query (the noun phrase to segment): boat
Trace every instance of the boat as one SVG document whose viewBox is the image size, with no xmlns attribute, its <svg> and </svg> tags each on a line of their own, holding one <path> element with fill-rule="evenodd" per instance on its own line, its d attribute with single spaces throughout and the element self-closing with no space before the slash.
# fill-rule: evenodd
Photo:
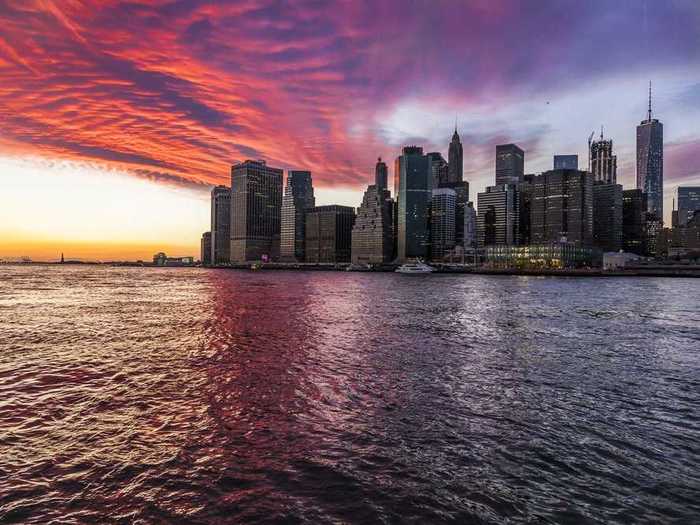
<svg viewBox="0 0 700 525">
<path fill-rule="evenodd" d="M 413 262 L 409 262 L 398 267 L 395 272 L 399 273 L 408 274 L 426 274 L 434 272 L 435 268 L 432 267 L 419 260 Z"/>
</svg>

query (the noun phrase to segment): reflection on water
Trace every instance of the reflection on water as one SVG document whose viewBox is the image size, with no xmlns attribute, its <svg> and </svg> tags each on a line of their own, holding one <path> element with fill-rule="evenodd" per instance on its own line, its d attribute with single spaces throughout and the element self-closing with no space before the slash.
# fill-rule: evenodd
<svg viewBox="0 0 700 525">
<path fill-rule="evenodd" d="M 188 269 L 132 269 L 36 266 L 3 268 L 0 299 L 0 521 L 29 523 L 126 522 L 140 523 L 337 522 L 567 522 L 694 521 L 699 513 L 700 295 L 696 281 L 667 279 L 582 279 L 446 275 L 413 277 L 389 274 L 258 272 Z"/>
</svg>

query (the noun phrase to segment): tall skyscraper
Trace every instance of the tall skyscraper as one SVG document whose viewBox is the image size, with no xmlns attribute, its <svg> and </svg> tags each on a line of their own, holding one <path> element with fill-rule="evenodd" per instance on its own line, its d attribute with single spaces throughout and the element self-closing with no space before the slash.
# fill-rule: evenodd
<svg viewBox="0 0 700 525">
<path fill-rule="evenodd" d="M 211 232 L 206 232 L 202 234 L 201 243 L 201 251 L 200 260 L 203 266 L 207 266 L 211 264 L 212 249 L 211 244 Z"/>
<path fill-rule="evenodd" d="M 531 244 L 545 244 L 565 240 L 581 247 L 590 247 L 593 239 L 593 190 L 592 177 L 587 171 L 571 170 L 551 170 L 534 177 L 531 209 Z"/>
<path fill-rule="evenodd" d="M 259 260 L 264 257 L 274 258 L 279 255 L 283 170 L 267 166 L 264 161 L 247 160 L 232 167 L 231 206 L 231 260 L 238 263 Z"/>
<path fill-rule="evenodd" d="M 443 157 L 441 153 L 437 152 L 430 152 L 426 154 L 431 159 L 431 170 L 433 182 L 433 188 L 437 188 L 441 184 L 447 183 L 449 178 L 448 169 L 448 164 Z"/>
<path fill-rule="evenodd" d="M 362 204 L 358 209 L 352 232 L 352 248 L 351 259 L 353 264 L 380 264 L 389 262 L 393 259 L 394 239 L 393 221 L 394 207 L 394 202 L 391 198 L 389 190 L 374 185 L 369 185 L 364 194 Z"/>
<path fill-rule="evenodd" d="M 519 184 L 522 180 L 524 173 L 524 151 L 515 144 L 496 145 L 496 186 L 507 184 Z"/>
<path fill-rule="evenodd" d="M 282 200 L 280 244 L 280 260 L 291 262 L 300 262 L 304 260 L 304 247 L 305 211 L 315 206 L 315 200 L 311 174 L 309 171 L 297 171 L 289 170 L 287 176 L 287 181 L 284 196 Z"/>
<path fill-rule="evenodd" d="M 388 189 L 388 169 L 386 163 L 382 161 L 381 157 L 379 157 L 375 167 L 375 185 L 378 190 L 384 190 Z"/>
<path fill-rule="evenodd" d="M 475 249 L 478 247 L 477 240 L 477 214 L 474 208 L 473 202 L 468 202 L 465 208 L 464 223 L 464 239 L 463 246 L 465 250 L 471 249 Z"/>
<path fill-rule="evenodd" d="M 519 209 L 516 186 L 508 184 L 487 187 L 485 192 L 478 194 L 477 210 L 477 241 L 479 248 L 496 245 L 513 245 L 518 243 L 519 227 Z"/>
<path fill-rule="evenodd" d="M 601 129 L 600 139 L 596 141 L 591 142 L 590 147 L 590 152 L 591 172 L 594 178 L 594 182 L 601 182 L 609 184 L 616 184 L 616 174 L 617 160 L 615 155 L 613 155 L 613 140 L 604 140 L 602 128 Z"/>
<path fill-rule="evenodd" d="M 212 264 L 220 264 L 230 262 L 230 239 L 231 217 L 231 193 L 230 188 L 221 185 L 213 188 L 211 192 L 211 250 L 210 259 Z"/>
<path fill-rule="evenodd" d="M 647 211 L 655 215 L 659 220 L 663 220 L 663 124 L 657 119 L 652 118 L 651 82 L 649 88 L 649 101 L 647 117 L 637 127 L 636 149 L 637 157 L 637 188 L 647 194 Z"/>
<path fill-rule="evenodd" d="M 678 226 L 684 227 L 693 217 L 696 211 L 700 210 L 700 186 L 679 186 L 677 190 L 678 222 Z"/>
<path fill-rule="evenodd" d="M 455 246 L 455 219 L 456 193 L 453 189 L 447 188 L 437 188 L 432 191 L 431 218 L 431 258 L 436 261 L 441 261 Z"/>
<path fill-rule="evenodd" d="M 439 185 L 438 188 L 447 188 L 453 190 L 456 195 L 455 222 L 455 245 L 463 245 L 464 239 L 464 219 L 465 209 L 469 200 L 469 183 L 466 181 L 460 181 L 458 182 L 446 182 Z"/>
<path fill-rule="evenodd" d="M 430 233 L 429 224 L 430 205 L 432 197 L 432 180 L 431 161 L 429 157 L 423 154 L 423 148 L 415 146 L 406 146 L 395 162 L 395 181 L 397 200 L 397 259 L 402 262 L 410 258 L 427 258 L 429 254 Z"/>
<path fill-rule="evenodd" d="M 455 130 L 449 145 L 448 156 L 448 178 L 447 182 L 459 182 L 463 181 L 463 147 L 455 125 Z"/>
<path fill-rule="evenodd" d="M 645 256 L 647 252 L 646 243 L 646 222 L 647 208 L 646 195 L 639 189 L 623 190 L 623 233 L 622 238 L 624 251 L 637 254 L 641 256 Z"/>
<path fill-rule="evenodd" d="M 352 230 L 355 219 L 355 211 L 352 207 L 336 205 L 326 205 L 312 208 L 307 211 L 305 218 L 306 224 L 305 247 L 306 262 L 317 263 L 327 263 L 350 262 L 351 258 Z"/>
<path fill-rule="evenodd" d="M 621 185 L 598 181 L 593 183 L 593 228 L 594 246 L 605 252 L 619 251 L 622 247 L 623 231 L 623 190 Z"/>
<path fill-rule="evenodd" d="M 578 169 L 578 155 L 554 155 L 553 160 L 553 169 Z"/>
<path fill-rule="evenodd" d="M 519 235 L 518 244 L 523 245 L 529 245 L 531 242 L 531 207 L 534 190 L 534 184 L 535 174 L 525 174 L 522 181 L 517 187 L 517 192 L 519 216 Z"/>
</svg>

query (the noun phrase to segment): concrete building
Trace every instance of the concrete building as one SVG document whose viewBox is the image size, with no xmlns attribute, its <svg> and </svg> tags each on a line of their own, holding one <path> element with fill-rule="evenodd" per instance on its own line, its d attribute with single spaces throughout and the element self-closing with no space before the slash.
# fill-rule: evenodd
<svg viewBox="0 0 700 525">
<path fill-rule="evenodd" d="M 456 200 L 456 193 L 453 189 L 447 188 L 437 188 L 432 191 L 431 218 L 431 258 L 436 261 L 441 261 L 450 252 L 455 248 L 455 222 Z"/>
<path fill-rule="evenodd" d="M 280 235 L 280 260 L 288 262 L 304 262 L 304 245 L 305 211 L 315 206 L 315 200 L 311 174 L 309 171 L 297 171 L 289 170 L 287 176 L 287 180 L 284 196 L 282 200 Z"/>
<path fill-rule="evenodd" d="M 211 192 L 211 253 L 209 258 L 213 264 L 222 264 L 230 262 L 230 239 L 231 217 L 231 193 L 230 188 L 221 185 L 213 188 Z"/>
<path fill-rule="evenodd" d="M 448 151 L 448 178 L 446 182 L 456 183 L 463 181 L 463 147 L 455 125 L 455 130 L 450 143 Z"/>
<path fill-rule="evenodd" d="M 305 261 L 312 263 L 327 263 L 350 262 L 351 258 L 352 236 L 352 231 L 355 218 L 355 211 L 352 207 L 336 205 L 327 205 L 312 208 L 306 212 L 305 224 Z"/>
<path fill-rule="evenodd" d="M 211 241 L 212 237 L 211 232 L 204 232 L 201 239 L 200 252 L 200 260 L 203 266 L 207 266 L 211 265 L 212 257 L 212 250 Z"/>
<path fill-rule="evenodd" d="M 562 169 L 578 169 L 578 155 L 554 155 L 553 160 L 553 170 Z"/>
<path fill-rule="evenodd" d="M 519 243 L 519 206 L 516 185 L 503 184 L 485 188 L 485 192 L 478 194 L 477 209 L 477 242 L 480 247 L 496 245 L 514 245 Z"/>
<path fill-rule="evenodd" d="M 540 245 L 565 240 L 578 246 L 590 247 L 593 240 L 593 200 L 592 177 L 588 172 L 576 170 L 551 170 L 534 177 L 530 227 L 531 243 Z"/>
<path fill-rule="evenodd" d="M 425 258 L 429 257 L 430 239 L 430 231 L 429 224 L 433 185 L 433 181 L 430 156 L 424 155 L 421 147 L 413 146 L 406 146 L 395 162 L 395 193 L 397 197 L 396 229 L 397 235 L 397 258 L 400 263 L 412 258 Z"/>
<path fill-rule="evenodd" d="M 623 245 L 623 190 L 621 185 L 596 181 L 593 185 L 593 237 L 595 246 L 605 252 L 616 252 L 622 249 Z"/>
<path fill-rule="evenodd" d="M 247 160 L 232 167 L 231 204 L 231 261 L 237 263 L 260 260 L 265 258 L 276 259 L 279 255 L 283 170 L 267 166 L 264 161 Z"/>
<path fill-rule="evenodd" d="M 522 181 L 524 173 L 524 151 L 515 144 L 496 145 L 496 186 L 507 184 L 517 185 Z"/>
<path fill-rule="evenodd" d="M 388 190 L 375 184 L 369 186 L 364 194 L 362 204 L 358 209 L 352 232 L 352 241 L 351 260 L 353 264 L 381 264 L 391 262 L 393 258 L 394 239 L 393 222 L 394 202 Z"/>
<path fill-rule="evenodd" d="M 647 117 L 637 126 L 636 143 L 636 165 L 637 169 L 636 178 L 637 188 L 647 194 L 647 211 L 656 216 L 659 220 L 663 221 L 663 124 L 657 119 L 652 118 L 651 91 L 651 82 L 649 88 L 649 101 Z"/>
<path fill-rule="evenodd" d="M 613 140 L 604 140 L 602 128 L 601 130 L 600 139 L 596 141 L 591 142 L 589 155 L 590 153 L 591 172 L 594 178 L 594 182 L 600 182 L 608 184 L 616 184 L 616 177 L 617 161 L 616 157 L 613 153 Z"/>
</svg>

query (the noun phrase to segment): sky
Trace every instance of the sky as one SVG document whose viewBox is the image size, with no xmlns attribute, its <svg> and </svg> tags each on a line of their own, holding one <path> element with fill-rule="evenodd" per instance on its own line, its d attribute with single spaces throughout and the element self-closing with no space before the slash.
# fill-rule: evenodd
<svg viewBox="0 0 700 525">
<path fill-rule="evenodd" d="M 576 153 L 585 165 L 588 135 L 604 126 L 605 138 L 612 138 L 618 159 L 618 180 L 626 189 L 635 187 L 635 127 L 646 115 L 648 82 L 652 80 L 654 116 L 663 122 L 665 137 L 665 216 L 669 223 L 673 194 L 677 185 L 700 184 L 700 3 L 696 0 L 554 0 L 524 1 L 507 0 L 239 1 L 129 0 L 0 0 L 0 257 L 67 258 L 102 260 L 150 258 L 154 252 L 198 256 L 200 233 L 209 229 L 209 191 L 214 184 L 230 184 L 230 165 L 246 159 L 263 159 L 276 168 L 311 170 L 319 204 L 359 205 L 379 155 L 391 166 L 403 145 L 414 144 L 445 154 L 456 122 L 464 147 L 464 171 L 472 199 L 494 180 L 495 144 L 515 142 L 526 150 L 525 172 L 536 173 L 551 168 L 552 155 Z"/>
</svg>

